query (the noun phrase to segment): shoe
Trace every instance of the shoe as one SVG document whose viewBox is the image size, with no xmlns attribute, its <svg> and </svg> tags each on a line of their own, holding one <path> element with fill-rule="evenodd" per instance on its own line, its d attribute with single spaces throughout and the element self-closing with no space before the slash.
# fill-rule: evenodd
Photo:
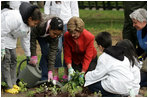
<svg viewBox="0 0 148 98">
<path fill-rule="evenodd" d="M 53 79 L 54 80 L 59 81 L 59 80 L 58 76 L 54 76 Z"/>
<path fill-rule="evenodd" d="M 7 93 L 15 94 L 19 93 L 19 91 L 13 88 L 12 89 L 8 89 L 4 91 Z"/>
<path fill-rule="evenodd" d="M 16 85 L 13 85 L 13 88 L 19 91 L 20 91 L 20 87 Z"/>
</svg>

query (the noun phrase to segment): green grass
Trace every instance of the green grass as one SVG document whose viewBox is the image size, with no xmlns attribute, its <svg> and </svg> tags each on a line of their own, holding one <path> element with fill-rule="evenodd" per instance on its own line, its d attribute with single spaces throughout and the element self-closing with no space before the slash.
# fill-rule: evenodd
<svg viewBox="0 0 148 98">
<path fill-rule="evenodd" d="M 121 32 L 123 27 L 124 19 L 124 15 L 123 11 L 115 11 L 107 10 L 103 11 L 97 10 L 80 10 L 80 16 L 83 20 L 85 23 L 85 28 L 91 32 L 91 33 L 95 35 L 99 32 L 103 31 L 107 31 L 111 33 L 113 34 L 111 35 L 116 35 L 117 32 L 118 35 L 118 32 Z M 116 32 L 116 33 L 112 33 L 115 32 Z"/>
</svg>

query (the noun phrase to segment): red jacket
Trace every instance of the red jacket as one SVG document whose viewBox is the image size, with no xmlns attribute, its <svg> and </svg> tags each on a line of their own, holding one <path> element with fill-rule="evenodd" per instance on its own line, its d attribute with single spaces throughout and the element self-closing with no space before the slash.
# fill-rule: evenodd
<svg viewBox="0 0 148 98">
<path fill-rule="evenodd" d="M 88 68 L 90 63 L 92 60 L 93 59 L 97 56 L 97 52 L 95 47 L 94 46 L 94 39 L 95 39 L 94 35 L 93 35 L 85 29 L 84 29 L 82 33 L 81 34 L 78 39 L 73 39 L 70 33 L 68 32 L 67 31 L 64 35 L 64 59 L 66 64 L 71 64 L 72 62 L 73 61 L 76 65 L 77 63 L 77 65 L 81 63 L 82 65 L 82 70 L 87 71 Z"/>
</svg>

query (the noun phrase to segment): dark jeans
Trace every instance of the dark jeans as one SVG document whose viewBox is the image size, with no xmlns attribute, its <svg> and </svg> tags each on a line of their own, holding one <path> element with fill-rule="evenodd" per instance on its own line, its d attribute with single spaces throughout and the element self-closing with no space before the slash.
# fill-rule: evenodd
<svg viewBox="0 0 148 98">
<path fill-rule="evenodd" d="M 104 90 L 101 84 L 101 80 L 100 82 L 98 82 L 88 86 L 88 88 L 92 93 L 97 92 L 97 94 L 100 90 L 101 91 L 102 97 L 121 97 L 121 95 L 110 93 Z"/>
<path fill-rule="evenodd" d="M 66 68 L 67 67 L 64 61 L 64 59 L 62 64 L 62 51 L 63 45 L 63 41 L 62 41 L 64 36 L 61 36 L 59 39 L 58 46 L 58 50 L 56 56 L 55 64 L 54 67 L 57 68 L 63 67 L 62 66 Z M 64 58 L 64 53 L 63 56 Z"/>
<path fill-rule="evenodd" d="M 97 62 L 97 56 L 93 59 L 92 60 L 87 71 L 91 71 L 95 69 Z M 82 64 L 77 65 L 73 62 L 72 61 L 72 66 L 75 71 L 77 71 L 81 72 L 82 70 Z"/>
<path fill-rule="evenodd" d="M 58 42 L 58 51 L 56 56 L 56 60 L 55 60 L 55 66 L 54 66 L 55 68 L 59 68 L 62 67 L 62 66 L 66 68 L 67 67 L 64 61 L 64 58 L 63 61 L 62 61 L 62 49 L 63 49 L 64 34 L 65 34 L 65 32 L 67 31 L 67 24 L 64 25 L 64 31 L 63 31 L 63 35 L 59 38 L 59 42 Z M 63 53 L 63 57 L 64 57 L 64 53 Z M 62 62 L 63 62 L 63 63 Z"/>
<path fill-rule="evenodd" d="M 41 51 L 41 55 L 42 53 L 39 65 L 42 71 L 42 75 L 41 80 L 47 80 L 48 78 L 48 57 L 49 47 L 49 43 L 43 38 L 39 37 L 38 40 L 38 41 L 40 45 Z"/>
<path fill-rule="evenodd" d="M 141 79 L 140 86 L 143 87 L 147 87 L 147 72 L 141 71 Z"/>
</svg>

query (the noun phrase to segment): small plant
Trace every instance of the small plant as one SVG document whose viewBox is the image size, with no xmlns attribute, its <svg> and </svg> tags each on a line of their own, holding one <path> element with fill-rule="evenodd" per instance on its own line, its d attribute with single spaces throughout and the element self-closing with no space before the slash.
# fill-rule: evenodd
<svg viewBox="0 0 148 98">
<path fill-rule="evenodd" d="M 26 92 L 27 90 L 26 85 L 27 87 L 27 83 L 26 83 L 21 80 L 21 82 L 20 80 L 18 84 L 20 88 L 20 92 Z"/>
<path fill-rule="evenodd" d="M 39 93 L 44 91 L 44 88 L 41 84 L 39 88 L 34 88 L 36 89 L 36 93 Z"/>
<path fill-rule="evenodd" d="M 98 93 L 96 92 L 94 92 L 94 97 L 102 97 L 102 96 L 100 89 Z"/>
<path fill-rule="evenodd" d="M 28 97 L 33 97 L 36 92 L 34 91 L 29 91 L 27 94 Z"/>
<path fill-rule="evenodd" d="M 84 84 L 84 78 L 82 78 L 79 76 L 83 74 L 79 72 L 77 72 L 71 75 L 72 77 L 72 79 L 61 88 L 61 90 L 64 94 L 66 91 L 69 95 L 70 96 L 75 97 L 75 95 L 82 92 L 83 88 L 82 87 Z"/>
<path fill-rule="evenodd" d="M 1 86 L 2 90 L 6 89 L 8 86 L 6 82 L 1 82 Z"/>
<path fill-rule="evenodd" d="M 51 89 L 51 93 L 55 96 L 59 93 L 57 92 L 60 91 L 60 88 L 57 88 L 55 84 L 54 86 L 49 88 L 50 91 Z"/>
<path fill-rule="evenodd" d="M 6 82 L 1 82 L 1 86 L 3 87 L 7 87 L 8 85 L 7 86 Z"/>
</svg>

